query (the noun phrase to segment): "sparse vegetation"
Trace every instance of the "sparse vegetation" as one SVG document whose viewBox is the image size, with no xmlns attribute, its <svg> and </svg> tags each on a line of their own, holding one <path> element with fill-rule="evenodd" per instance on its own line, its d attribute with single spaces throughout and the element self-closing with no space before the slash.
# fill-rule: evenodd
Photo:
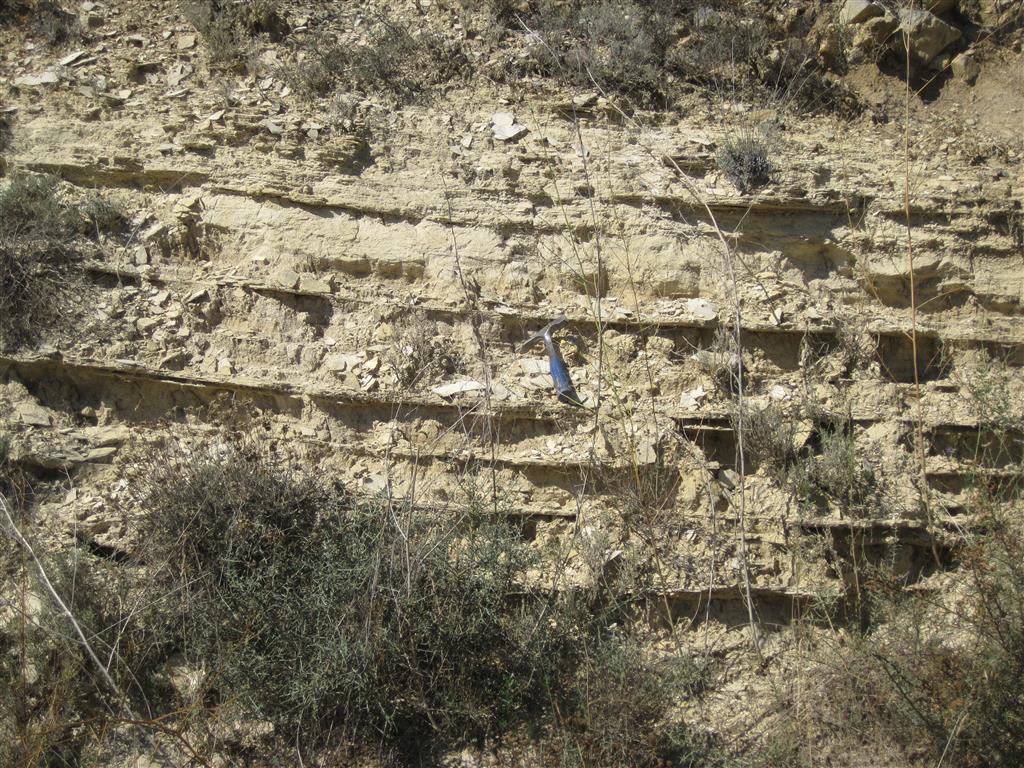
<svg viewBox="0 0 1024 768">
<path fill-rule="evenodd" d="M 1012 767 L 1024 759 L 1024 725 L 1020 681 L 1024 666 L 1024 522 L 1022 515 L 1020 454 L 1008 455 L 1004 439 L 1017 423 L 1017 410 L 1007 399 L 1011 386 L 1003 368 L 981 365 L 965 388 L 981 429 L 971 435 L 969 487 L 963 491 L 967 509 L 957 543 L 940 556 L 942 532 L 928 531 L 935 538 L 923 553 L 925 563 L 896 554 L 902 545 L 894 533 L 886 542 L 884 556 L 865 530 L 849 529 L 843 555 L 847 559 L 846 632 L 839 641 L 834 631 L 810 632 L 809 673 L 800 677 L 803 692 L 790 687 L 780 718 L 788 724 L 786 748 L 798 757 L 817 754 L 822 743 L 838 751 L 883 750 L 910 764 Z M 795 483 L 807 480 L 856 515 L 889 510 L 880 501 L 887 493 L 885 474 L 859 451 L 849 422 L 838 420 L 818 428 L 819 453 L 792 476 Z M 831 625 L 840 616 L 835 605 L 811 609 L 811 617 Z M 914 581 L 943 568 L 940 559 L 956 563 L 956 569 L 906 589 Z M 985 466 L 999 466 L 1000 482 L 993 484 Z"/>
<path fill-rule="evenodd" d="M 858 750 L 867 742 L 914 762 L 1000 768 L 1018 765 L 1024 755 L 1024 721 L 1021 717 L 1020 675 L 1024 674 L 1024 559 L 1020 511 L 1007 508 L 983 512 L 990 529 L 974 538 L 960 551 L 961 567 L 955 589 L 906 593 L 899 578 L 878 569 L 866 586 L 872 606 L 870 623 L 838 645 L 824 635 L 810 657 L 809 688 L 804 694 L 791 693 L 791 709 L 782 716 L 799 718 L 801 746 L 809 753 L 815 743 L 830 743 L 834 748 Z"/>
<path fill-rule="evenodd" d="M 873 467 L 858 453 L 851 427 L 847 425 L 834 425 L 820 432 L 820 453 L 812 463 L 810 469 L 810 475 L 817 486 L 849 507 L 865 499 L 877 485 L 877 479 Z"/>
<path fill-rule="evenodd" d="M 77 268 L 86 243 L 82 234 L 98 240 L 101 234 L 118 234 L 128 222 L 125 212 L 113 199 L 97 193 L 88 193 L 75 204 L 60 193 L 57 179 L 51 176 L 15 173 L 0 190 L 0 347 L 33 342 L 46 330 L 56 327 L 81 299 L 83 286 Z"/>
<path fill-rule="evenodd" d="M 656 132 L 618 131 L 599 102 L 579 123 L 565 124 L 567 90 L 597 90 L 652 108 L 691 88 L 730 100 L 713 114 L 754 115 L 751 93 L 780 103 L 822 81 L 817 40 L 779 40 L 785 3 L 720 2 L 489 0 L 506 38 L 494 44 L 428 29 L 449 7 L 418 3 L 423 29 L 357 7 L 319 27 L 317 10 L 287 4 L 288 13 L 313 18 L 293 40 L 271 0 L 204 0 L 187 4 L 216 68 L 277 67 L 252 36 L 288 38 L 289 69 L 225 84 L 217 111 L 177 109 L 154 83 L 139 86 L 125 112 L 151 91 L 170 106 L 154 128 L 167 162 L 122 174 L 119 193 L 73 200 L 69 184 L 17 174 L 0 191 L 0 346 L 30 338 L 61 313 L 85 240 L 125 227 L 116 194 L 139 201 L 140 249 L 93 271 L 111 298 L 91 311 L 122 319 L 128 331 L 103 349 L 91 335 L 58 355 L 5 361 L 0 402 L 24 466 L 79 466 L 74 493 L 34 496 L 0 436 L 0 494 L 15 506 L 57 587 L 126 695 L 107 685 L 17 546 L 0 553 L 0 764 L 18 767 L 115 763 L 101 753 L 132 724 L 160 733 L 181 765 L 536 765 L 542 768 L 850 765 L 889 746 L 905 764 L 1001 768 L 1024 759 L 1024 528 L 1020 506 L 1019 348 L 997 321 L 1007 360 L 952 388 L 936 365 L 913 391 L 901 373 L 877 396 L 861 367 L 907 367 L 902 310 L 865 325 L 822 326 L 827 305 L 866 315 L 855 295 L 858 268 L 900 285 L 902 265 L 875 260 L 875 247 L 900 236 L 898 212 L 874 204 L 862 157 L 834 147 L 799 170 L 819 189 L 811 203 L 789 202 L 786 232 L 770 232 L 772 211 L 701 195 L 709 140 L 668 114 Z M 573 315 L 578 347 L 569 360 L 591 407 L 569 410 L 528 391 L 539 385 L 513 341 L 559 302 Z M 289 102 L 281 78 L 308 97 L 342 96 L 356 120 L 379 114 L 397 136 L 431 134 L 425 147 L 375 142 L 376 167 L 361 180 L 336 178 L 347 151 L 321 112 Z M 922 272 L 944 303 L 926 301 L 929 363 L 946 319 L 1011 313 L 1014 300 L 988 271 L 974 277 L 947 260 Z M 541 72 L 526 87 L 460 94 L 444 112 L 391 108 L 458 77 L 471 60 L 490 73 Z M 729 140 L 717 155 L 720 172 L 746 195 L 774 180 L 771 133 Z M 268 113 L 290 126 L 267 171 L 224 187 L 222 181 Z M 225 258 L 179 269 L 151 250 L 200 226 L 223 233 Z M 464 371 L 471 341 L 492 389 L 478 398 L 403 395 Z M 456 163 L 470 169 L 465 189 L 381 202 L 396 185 Z M 373 242 L 429 258 L 404 272 L 351 266 Z M 229 400 L 271 414 L 244 439 L 224 431 L 218 410 Z M 931 232 L 918 266 L 955 238 L 950 217 L 906 201 Z M 516 147 L 492 138 L 487 116 L 513 108 L 533 133 Z M 543 257 L 563 235 L 579 258 L 575 287 Z M 221 142 L 213 182 L 191 172 L 207 134 Z M 190 82 L 199 89 L 206 59 L 168 33 L 163 51 L 201 67 Z M 117 137 L 115 100 L 98 90 L 102 135 Z M 782 668 L 793 680 L 772 712 L 766 676 Z M 183 439 L 139 459 L 137 443 L 161 432 Z M 929 415 L 912 446 L 908 402 Z M 356 495 L 333 472 L 377 488 L 379 495 Z M 125 503 L 123 538 L 102 505 Z M 449 332 L 454 316 L 472 319 L 473 339 Z M 931 451 L 913 476 L 895 463 Z M 296 274 L 324 277 L 330 291 L 310 289 Z M 797 12 L 784 31 L 795 38 L 809 27 Z M 443 284 L 454 249 L 461 285 Z M 495 210 L 469 213 L 470 193 Z M 790 401 L 801 374 L 808 403 Z M 931 481 L 943 500 L 926 509 Z M 176 197 L 157 204 L 164 181 Z M 988 344 L 967 333 L 971 353 Z M 713 668 L 729 686 L 715 693 Z M 731 462 L 741 443 L 750 462 Z"/>
<path fill-rule="evenodd" d="M 493 0 L 486 4 L 485 18 L 504 32 L 490 33 L 498 42 L 520 41 L 524 50 L 509 66 L 512 76 L 530 68 L 578 86 L 595 86 L 644 106 L 670 106 L 678 95 L 696 84 L 728 98 L 755 98 L 808 111 L 824 109 L 850 112 L 854 101 L 843 88 L 825 76 L 825 63 L 805 38 L 811 34 L 810 22 L 802 21 L 800 31 L 789 29 L 782 14 L 761 4 L 739 2 L 673 3 L 667 1 L 615 3 L 563 3 L 547 0 L 524 3 Z"/>
<path fill-rule="evenodd" d="M 0 497 L 6 501 L 13 515 L 19 515 L 24 508 L 30 492 L 30 485 L 23 471 L 17 466 L 12 458 L 9 439 L 0 435 Z"/>
<path fill-rule="evenodd" d="M 623 93 L 640 102 L 650 102 L 664 95 L 664 65 L 670 38 L 670 21 L 667 15 L 654 4 L 600 2 L 595 4 L 562 4 L 541 2 L 536 13 L 526 19 L 544 41 L 534 44 L 532 52 L 535 61 L 544 72 L 576 85 L 591 86 L 593 82 L 614 92 Z M 499 17 L 510 18 L 510 13 L 498 13 Z"/>
<path fill-rule="evenodd" d="M 1 564 L 0 579 L 7 602 L 0 604 L 0 673 L 6 685 L 0 686 L 0 764 L 14 768 L 85 764 L 90 750 L 103 743 L 109 730 L 118 725 L 117 703 L 101 681 L 67 618 L 49 598 L 31 558 L 15 547 Z M 47 576 L 96 651 L 110 661 L 110 674 L 139 700 L 157 705 L 159 693 L 151 684 L 154 679 L 147 637 L 132 619 L 126 602 L 130 581 L 121 573 L 105 573 L 103 564 L 77 545 L 65 550 L 48 550 L 37 541 L 34 546 Z M 27 495 L 8 488 L 0 488 L 0 496 L 16 525 L 23 525 Z M 12 538 L 5 516 L 0 516 L 4 539 Z"/>
<path fill-rule="evenodd" d="M 4 152 L 10 147 L 11 141 L 11 131 L 8 119 L 4 116 L 0 116 L 0 153 Z M 4 159 L 0 156 L 0 176 L 2 176 L 4 171 L 5 165 Z"/>
<path fill-rule="evenodd" d="M 724 753 L 713 737 L 670 717 L 676 698 L 694 681 L 692 664 L 673 658 L 660 663 L 650 660 L 634 642 L 604 642 L 584 661 L 572 682 L 570 720 L 562 722 L 556 737 L 561 741 L 559 768 L 578 766 L 636 766 L 642 768 L 680 767 L 701 768 L 725 765 Z"/>
<path fill-rule="evenodd" d="M 705 349 L 700 349 L 694 354 L 694 358 L 703 372 L 709 376 L 716 387 L 724 393 L 732 393 L 736 391 L 739 377 L 746 375 L 738 350 L 735 338 L 730 331 L 723 326 L 719 326 L 716 330 L 715 336 L 710 346 Z"/>
<path fill-rule="evenodd" d="M 248 68 L 249 43 L 252 38 L 259 35 L 267 35 L 270 40 L 280 42 L 288 32 L 288 26 L 278 9 L 277 0 L 243 0 L 236 2 L 225 0 L 188 0 L 182 4 L 182 13 L 203 38 L 212 66 L 243 71 Z"/>
<path fill-rule="evenodd" d="M 325 97 L 338 88 L 364 93 L 383 92 L 401 100 L 409 99 L 433 85 L 449 82 L 458 77 L 467 64 L 466 56 L 457 43 L 427 29 L 416 34 L 384 13 L 374 18 L 361 40 L 339 40 L 328 35 L 322 35 L 304 46 L 294 63 L 285 69 L 284 76 L 294 88 L 310 97 Z"/>
</svg>

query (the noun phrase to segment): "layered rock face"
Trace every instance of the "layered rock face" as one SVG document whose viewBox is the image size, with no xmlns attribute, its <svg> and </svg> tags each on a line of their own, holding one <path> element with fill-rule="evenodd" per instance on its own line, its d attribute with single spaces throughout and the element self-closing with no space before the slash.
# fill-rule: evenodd
<svg viewBox="0 0 1024 768">
<path fill-rule="evenodd" d="M 114 558 L 147 546 L 142 514 L 121 476 L 139 449 L 165 439 L 216 440 L 225 423 L 243 413 L 278 450 L 368 495 L 383 492 L 442 509 L 468 484 L 495 489 L 538 549 L 563 559 L 567 585 L 582 586 L 622 561 L 637 569 L 634 599 L 651 604 L 651 624 L 711 633 L 722 657 L 748 648 L 751 615 L 768 658 L 786 646 L 786 628 L 823 592 L 846 596 L 864 562 L 889 564 L 907 585 L 927 591 L 956 565 L 950 553 L 970 525 L 968 490 L 980 471 L 997 479 L 1017 471 L 1020 455 L 990 456 L 978 448 L 986 418 L 978 392 L 999 387 L 1007 417 L 1022 417 L 1024 348 L 1021 142 L 986 135 L 983 118 L 914 105 L 911 121 L 776 115 L 744 103 L 696 101 L 680 114 L 619 113 L 612 97 L 536 86 L 472 84 L 384 114 L 379 131 L 357 134 L 327 120 L 324 104 L 303 104 L 279 76 L 211 76 L 193 30 L 172 12 L 150 18 L 111 2 L 84 52 L 20 48 L 1 65 L 13 134 L 5 170 L 55 174 L 71 189 L 103 191 L 131 212 L 130 235 L 104 240 L 84 266 L 90 299 L 72 325 L 35 346 L 8 347 L 0 358 L 0 418 L 15 461 L 44 477 L 67 473 L 73 491 L 43 503 L 37 523 L 52 537 L 77 537 Z M 770 183 L 743 194 L 716 165 L 720 148 L 749 133 L 767 141 L 774 170 Z M 955 43 L 959 30 L 923 8 L 894 18 L 922 67 Z M 520 343 L 563 312 L 569 321 L 557 333 L 581 406 L 556 399 L 541 347 L 520 351 Z M 822 472 L 838 434 L 848 441 L 846 471 L 874 488 L 870 499 L 838 483 L 794 489 L 780 471 L 798 465 Z M 889 19 L 871 3 L 845 4 L 856 35 Z M 719 693 L 723 712 L 745 695 L 736 669 Z"/>
</svg>

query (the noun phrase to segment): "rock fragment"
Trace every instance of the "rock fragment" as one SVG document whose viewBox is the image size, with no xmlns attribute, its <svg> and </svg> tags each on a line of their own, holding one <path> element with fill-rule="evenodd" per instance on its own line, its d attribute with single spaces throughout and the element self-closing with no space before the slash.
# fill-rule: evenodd
<svg viewBox="0 0 1024 768">
<path fill-rule="evenodd" d="M 866 49 L 874 45 L 879 45 L 887 42 L 896 30 L 899 24 L 898 20 L 894 16 L 885 15 L 871 18 L 859 25 L 854 35 L 853 46 L 859 49 Z"/>
<path fill-rule="evenodd" d="M 273 275 L 273 281 L 279 285 L 292 291 L 297 288 L 301 279 L 299 274 L 292 270 L 288 269 L 282 269 Z"/>
<path fill-rule="evenodd" d="M 717 318 L 717 307 L 711 302 L 706 299 L 700 298 L 692 298 L 687 300 L 686 305 L 688 311 L 699 320 L 710 321 Z"/>
<path fill-rule="evenodd" d="M 953 58 L 950 64 L 951 70 L 954 76 L 969 83 L 973 83 L 977 78 L 981 71 L 980 65 L 970 52 L 965 52 L 959 54 Z"/>
<path fill-rule="evenodd" d="M 331 293 L 331 286 L 329 281 L 321 278 L 307 275 L 300 276 L 299 287 L 300 291 L 312 293 Z"/>
<path fill-rule="evenodd" d="M 18 421 L 26 425 L 43 427 L 51 425 L 51 416 L 49 410 L 42 406 L 35 403 L 21 403 L 15 409 L 15 415 Z"/>
<path fill-rule="evenodd" d="M 193 67 L 189 64 L 178 64 L 169 70 L 166 78 L 168 85 L 172 88 L 176 86 L 193 72 Z"/>
<path fill-rule="evenodd" d="M 523 125 L 515 122 L 514 114 L 510 112 L 498 112 L 493 115 L 492 120 L 494 137 L 500 141 L 509 142 L 514 142 L 526 135 L 530 131 Z"/>
<path fill-rule="evenodd" d="M 64 57 L 60 61 L 60 66 L 70 66 L 85 55 L 86 51 L 82 50 L 78 50 Z"/>
<path fill-rule="evenodd" d="M 960 39 L 961 33 L 959 29 L 944 21 L 928 11 L 912 9 L 900 9 L 899 14 L 899 29 L 906 37 L 910 54 L 920 64 L 928 64 L 950 45 Z"/>
<path fill-rule="evenodd" d="M 876 3 L 865 0 L 846 0 L 840 14 L 840 19 L 847 24 L 859 24 L 873 17 L 882 16 L 884 12 L 883 8 Z"/>
</svg>

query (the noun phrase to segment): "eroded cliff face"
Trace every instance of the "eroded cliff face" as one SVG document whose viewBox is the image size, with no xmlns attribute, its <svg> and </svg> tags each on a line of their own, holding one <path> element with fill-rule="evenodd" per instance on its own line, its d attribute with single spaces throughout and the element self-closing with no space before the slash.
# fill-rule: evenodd
<svg viewBox="0 0 1024 768">
<path fill-rule="evenodd" d="M 1007 422 L 1021 418 L 1024 278 L 1021 55 L 1006 47 L 984 51 L 974 85 L 954 77 L 926 103 L 868 61 L 845 76 L 874 106 L 855 117 L 805 114 L 698 91 L 675 112 L 619 112 L 614 97 L 537 78 L 499 84 L 476 76 L 408 105 L 366 98 L 353 125 L 349 104 L 297 96 L 273 66 L 291 41 L 314 34 L 318 11 L 284 4 L 290 31 L 281 43 L 263 39 L 252 52 L 265 64 L 256 76 L 210 71 L 209 52 L 173 3 L 83 3 L 87 35 L 79 45 L 53 49 L 6 28 L 0 80 L 11 138 L 3 169 L 56 174 L 70 190 L 101 190 L 128 211 L 132 225 L 123 237 L 101 236 L 84 267 L 88 305 L 37 343 L 7 348 L 0 359 L 0 425 L 15 461 L 52 485 L 30 523 L 41 538 L 85 542 L 103 556 L 120 559 L 147 545 L 144 515 L 123 475 L 138 453 L 157 441 L 212 442 L 243 412 L 278 450 L 366 494 L 382 492 L 441 509 L 468 483 L 495 489 L 537 548 L 564 563 L 564 584 L 583 586 L 624 563 L 636 572 L 632 595 L 664 638 L 670 626 L 722 663 L 700 709 L 719 733 L 738 736 L 772 706 L 773 675 L 798 666 L 793 628 L 824 595 L 843 602 L 858 585 L 858 569 L 885 563 L 910 590 L 944 590 L 957 576 L 957 544 L 971 528 L 970 492 L 978 472 L 1010 477 L 1020 465 L 1020 440 L 999 460 L 979 463 L 979 389 L 998 387 Z M 742 194 L 717 166 L 718 149 L 747 134 L 767 142 L 775 172 L 769 185 Z M 820 485 L 795 489 L 775 468 L 828 461 L 836 433 L 844 435 L 854 484 L 872 481 L 872 499 Z M 540 346 L 520 352 L 520 342 L 563 312 L 569 321 L 557 334 L 583 408 L 557 401 Z M 443 27 L 458 16 L 449 8 L 423 3 L 395 10 L 405 18 Z M 751 664 L 751 614 L 764 664 Z"/>
</svg>

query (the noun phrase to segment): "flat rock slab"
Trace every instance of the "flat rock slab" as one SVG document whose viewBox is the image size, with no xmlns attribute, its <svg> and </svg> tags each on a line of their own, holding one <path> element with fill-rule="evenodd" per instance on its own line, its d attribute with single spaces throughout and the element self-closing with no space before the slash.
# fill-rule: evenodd
<svg viewBox="0 0 1024 768">
<path fill-rule="evenodd" d="M 485 389 L 482 383 L 472 380 L 463 380 L 465 381 L 455 382 L 437 386 L 431 389 L 433 392 L 443 397 L 451 397 L 460 394 L 477 391 L 481 391 Z"/>
<path fill-rule="evenodd" d="M 514 114 L 509 112 L 498 112 L 493 115 L 492 120 L 494 137 L 500 141 L 509 142 L 515 141 L 526 135 L 530 130 L 523 125 L 515 122 Z"/>
<path fill-rule="evenodd" d="M 48 70 L 38 74 L 26 75 L 18 78 L 14 80 L 14 85 L 20 87 L 33 87 L 43 85 L 50 85 L 58 83 L 60 79 L 56 72 L 52 70 Z"/>
</svg>

